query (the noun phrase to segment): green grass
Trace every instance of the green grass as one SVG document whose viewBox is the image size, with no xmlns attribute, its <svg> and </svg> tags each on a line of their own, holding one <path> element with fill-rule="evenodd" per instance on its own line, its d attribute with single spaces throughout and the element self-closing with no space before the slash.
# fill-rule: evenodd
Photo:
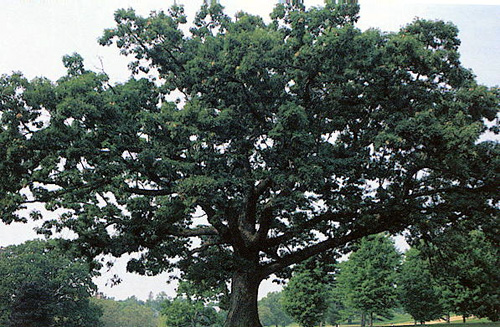
<svg viewBox="0 0 500 327">
<path fill-rule="evenodd" d="M 468 318 L 466 323 L 464 325 L 461 319 L 459 320 L 453 321 L 449 324 L 445 323 L 432 324 L 424 325 L 417 324 L 417 327 L 423 326 L 430 327 L 447 327 L 451 324 L 456 325 L 460 324 L 465 326 L 463 327 L 500 327 L 500 322 L 492 322 L 486 319 Z M 379 321 L 373 324 L 376 326 L 390 326 L 393 324 L 398 324 L 413 325 L 414 323 L 410 315 L 406 314 L 396 314 L 392 319 L 384 321 Z M 340 327 L 352 327 L 359 326 L 359 322 L 351 324 L 341 324 Z M 286 327 L 299 327 L 299 325 L 295 323 L 291 324 Z M 324 327 L 332 327 L 330 324 Z"/>
<path fill-rule="evenodd" d="M 489 321 L 486 319 L 471 319 L 471 322 L 468 321 L 464 324 L 460 321 L 451 322 L 451 324 L 461 324 L 468 327 L 500 327 L 500 322 L 493 322 Z M 438 324 L 428 325 L 426 326 L 439 327 L 445 327 L 451 325 L 449 324 L 444 323 L 440 323 Z"/>
<path fill-rule="evenodd" d="M 380 321 L 376 321 L 374 322 L 374 326 L 385 326 L 395 324 L 403 324 L 407 323 L 411 324 L 413 321 L 411 315 L 404 313 L 394 313 L 394 317 L 391 319 Z"/>
<path fill-rule="evenodd" d="M 481 319 L 475 318 L 468 318 L 466 324 L 463 323 L 462 319 L 451 321 L 449 324 L 444 322 L 442 323 L 425 324 L 424 326 L 433 327 L 446 327 L 452 325 L 464 325 L 468 327 L 500 327 L 500 322 L 492 322 L 485 318 Z M 410 315 L 406 314 L 396 314 L 393 319 L 382 321 L 378 321 L 374 323 L 374 326 L 392 326 L 392 324 L 397 325 L 414 325 L 414 322 Z M 355 325 L 340 325 L 346 327 L 352 327 Z M 418 327 L 423 325 L 417 324 Z M 359 326 L 359 322 L 357 325 Z"/>
</svg>

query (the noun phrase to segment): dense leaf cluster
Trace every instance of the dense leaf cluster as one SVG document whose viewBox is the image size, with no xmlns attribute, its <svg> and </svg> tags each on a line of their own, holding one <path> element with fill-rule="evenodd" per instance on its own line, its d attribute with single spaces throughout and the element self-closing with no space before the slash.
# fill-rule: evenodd
<svg viewBox="0 0 500 327">
<path fill-rule="evenodd" d="M 89 327 L 100 326 L 99 318 L 101 314 L 101 310 L 89 302 L 89 298 L 95 291 L 96 287 L 91 280 L 92 276 L 86 263 L 72 258 L 64 254 L 56 248 L 54 243 L 48 243 L 36 240 L 19 245 L 0 249 L 0 325 L 8 327 L 34 327 L 38 326 L 55 327 Z"/>
<path fill-rule="evenodd" d="M 139 326 L 144 327 L 159 327 L 158 316 L 159 311 L 155 312 L 151 305 L 153 301 L 149 301 L 145 303 L 136 299 L 134 296 L 125 300 L 121 301 L 105 298 L 93 298 L 91 302 L 102 309 L 102 316 L 100 320 L 102 327 L 135 327 Z M 161 299 L 161 303 L 166 299 Z"/>
</svg>

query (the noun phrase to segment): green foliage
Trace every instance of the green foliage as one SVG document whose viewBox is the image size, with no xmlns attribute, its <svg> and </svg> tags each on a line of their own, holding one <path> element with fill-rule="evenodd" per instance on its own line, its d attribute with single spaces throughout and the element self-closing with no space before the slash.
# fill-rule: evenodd
<svg viewBox="0 0 500 327">
<path fill-rule="evenodd" d="M 34 327 L 53 326 L 54 317 L 57 304 L 57 300 L 53 298 L 52 290 L 48 289 L 45 285 L 27 282 L 22 284 L 15 294 L 13 294 L 13 299 L 10 305 L 10 313 L 8 325 L 10 327 Z"/>
<path fill-rule="evenodd" d="M 159 316 L 164 302 L 169 299 L 169 296 L 163 291 L 159 293 L 154 297 L 153 298 L 153 293 L 151 292 L 149 297 L 145 304 L 152 310 L 155 316 Z"/>
<path fill-rule="evenodd" d="M 283 292 L 270 292 L 263 298 L 259 301 L 258 305 L 259 315 L 261 322 L 264 326 L 285 326 L 289 325 L 292 321 L 290 317 L 286 313 L 282 305 L 282 300 Z"/>
<path fill-rule="evenodd" d="M 100 310 L 89 301 L 90 296 L 95 290 L 95 286 L 92 282 L 88 269 L 88 265 L 82 261 L 76 260 L 59 250 L 54 242 L 46 242 L 37 240 L 27 242 L 20 245 L 7 247 L 0 250 L 0 324 L 4 326 L 21 327 L 41 326 L 46 327 L 90 327 L 99 326 Z"/>
<path fill-rule="evenodd" d="M 202 286 L 200 291 L 215 290 L 224 294 L 228 280 L 251 274 L 256 285 L 266 277 L 327 250 L 346 251 L 349 244 L 365 236 L 385 231 L 393 233 L 410 228 L 414 236 L 468 218 L 480 225 L 492 224 L 498 208 L 498 142 L 479 142 L 479 136 L 490 128 L 484 123 L 495 119 L 498 112 L 498 90 L 477 85 L 471 72 L 459 65 L 457 27 L 443 22 L 417 20 L 395 33 L 356 29 L 358 7 L 329 1 L 324 8 L 306 9 L 300 6 L 277 6 L 268 25 L 261 18 L 243 13 L 231 20 L 217 4 L 202 7 L 190 32 L 185 32 L 186 17 L 181 5 L 143 17 L 130 9 L 115 12 L 116 27 L 106 30 L 99 42 L 104 45 L 114 44 L 132 60 L 130 68 L 133 73 L 148 72 L 151 78 L 133 78 L 122 84 L 110 85 L 107 76 L 83 69 L 82 58 L 76 54 L 63 58 L 69 73 L 54 83 L 41 78 L 29 81 L 18 74 L 0 77 L 0 216 L 3 221 L 25 220 L 17 210 L 33 200 L 44 204 L 48 210 L 66 209 L 60 218 L 45 223 L 41 230 L 48 235 L 68 227 L 76 235 L 74 242 L 84 256 L 93 257 L 103 254 L 141 253 L 140 258 L 130 261 L 128 270 L 151 275 L 180 268 L 182 277 Z M 237 326 L 236 300 L 227 315 Z"/>
<path fill-rule="evenodd" d="M 306 267 L 302 267 L 291 278 L 282 292 L 281 304 L 286 313 L 301 326 L 308 327 L 312 327 L 323 321 L 325 312 L 327 308 L 327 279 L 324 270 L 317 268 L 309 269 Z"/>
<path fill-rule="evenodd" d="M 500 275 L 498 269 L 500 256 L 494 231 L 485 232 L 477 230 L 466 231 L 460 228 L 456 228 L 438 236 L 425 246 L 421 245 L 423 256 L 431 259 L 434 280 L 441 285 L 441 291 L 445 297 L 443 304 L 448 310 L 466 316 L 473 315 L 479 317 L 486 317 L 492 321 L 499 321 L 500 298 L 499 291 Z"/>
<path fill-rule="evenodd" d="M 116 301 L 112 299 L 92 299 L 93 302 L 102 309 L 103 314 L 101 320 L 103 327 L 158 327 L 158 320 L 153 311 L 149 306 L 133 297 L 132 297 L 122 301 Z"/>
<path fill-rule="evenodd" d="M 420 253 L 416 248 L 411 248 L 405 254 L 405 258 L 398 276 L 398 291 L 400 295 L 400 302 L 403 306 L 406 312 L 410 314 L 415 321 L 423 322 L 437 319 L 442 317 L 445 313 L 445 309 L 442 304 L 443 300 L 447 295 L 442 293 L 440 288 L 437 284 L 431 273 L 430 264 Z"/>
<path fill-rule="evenodd" d="M 397 301 L 396 281 L 398 268 L 401 260 L 401 256 L 396 249 L 393 242 L 387 235 L 381 234 L 370 236 L 362 239 L 355 251 L 351 253 L 347 261 L 340 263 L 339 272 L 336 276 L 337 289 L 336 293 L 341 295 L 346 306 L 358 310 L 362 313 L 371 316 L 375 315 L 387 316 L 391 314 L 390 309 L 396 307 Z"/>
<path fill-rule="evenodd" d="M 163 320 L 167 326 L 178 327 L 182 327 L 186 326 L 193 327 L 210 326 L 217 327 L 222 326 L 226 315 L 224 298 L 222 303 L 217 301 L 219 292 L 206 290 L 199 292 L 204 288 L 189 281 L 180 281 L 177 291 L 177 296 L 174 300 L 168 299 L 164 299 L 160 312 Z M 214 309 L 218 306 L 218 310 Z"/>
<path fill-rule="evenodd" d="M 192 300 L 188 298 L 177 297 L 173 300 L 167 300 L 164 304 L 163 310 L 161 312 L 165 319 L 166 326 L 177 327 L 191 327 L 214 326 L 212 327 L 222 326 L 223 322 L 222 316 L 212 307 L 205 305 L 202 300 Z"/>
<path fill-rule="evenodd" d="M 325 319 L 327 323 L 334 326 L 338 325 L 342 322 L 346 321 L 349 322 L 354 315 L 354 309 L 346 307 L 345 303 L 342 301 L 342 297 L 339 296 L 335 290 L 335 289 L 330 286 L 331 289 L 328 295 L 327 300 L 327 309 L 325 315 Z"/>
<path fill-rule="evenodd" d="M 67 68 L 68 74 L 70 76 L 80 75 L 86 72 L 84 68 L 83 59 L 78 53 L 74 53 L 73 55 L 67 55 L 63 56 L 63 63 L 65 68 Z"/>
</svg>

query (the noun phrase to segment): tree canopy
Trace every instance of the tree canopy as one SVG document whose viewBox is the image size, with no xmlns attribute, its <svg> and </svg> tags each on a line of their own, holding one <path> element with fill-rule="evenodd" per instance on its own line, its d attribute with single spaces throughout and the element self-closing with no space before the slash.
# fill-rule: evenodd
<svg viewBox="0 0 500 327">
<path fill-rule="evenodd" d="M 181 278 L 198 281 L 199 288 L 222 290 L 231 279 L 231 293 L 227 326 L 259 326 L 257 311 L 257 288 L 262 280 L 323 251 L 344 251 L 352 241 L 381 231 L 398 232 L 412 226 L 415 234 L 430 226 L 442 226 L 451 221 L 495 217 L 498 206 L 498 142 L 478 142 L 480 135 L 490 128 L 484 122 L 494 120 L 498 112 L 498 90 L 477 85 L 471 72 L 460 65 L 456 26 L 439 21 L 416 20 L 396 33 L 356 29 L 358 6 L 329 2 L 322 8 L 277 5 L 268 24 L 262 18 L 239 12 L 233 19 L 225 15 L 220 4 L 203 5 L 188 33 L 183 8 L 178 6 L 143 17 L 130 9 L 115 12 L 116 27 L 106 30 L 99 42 L 104 45 L 116 44 L 122 54 L 131 57 L 130 70 L 137 75 L 125 83 L 112 85 L 104 74 L 86 70 L 79 55 L 63 58 L 69 73 L 55 82 L 40 78 L 29 81 L 19 74 L 0 77 L 0 217 L 5 223 L 25 219 L 18 210 L 29 203 L 40 203 L 59 216 L 45 223 L 42 230 L 48 235 L 68 227 L 76 234 L 74 242 L 87 257 L 109 254 L 140 253 L 140 258 L 129 261 L 128 270 L 150 275 L 180 268 Z M 40 212 L 33 211 L 31 217 L 40 218 Z"/>
<path fill-rule="evenodd" d="M 286 326 L 292 323 L 292 319 L 285 312 L 281 301 L 282 297 L 282 292 L 270 292 L 258 302 L 259 315 L 261 321 L 264 326 L 274 326 L 278 327 L 281 326 Z"/>
<path fill-rule="evenodd" d="M 405 254 L 405 258 L 400 271 L 398 279 L 398 288 L 399 298 L 404 310 L 412 316 L 414 320 L 422 323 L 440 318 L 445 314 L 445 309 L 442 304 L 443 295 L 437 281 L 433 278 L 429 262 L 424 258 L 416 248 L 410 248 Z"/>
<path fill-rule="evenodd" d="M 101 314 L 100 310 L 88 300 L 97 287 L 92 282 L 88 266 L 85 262 L 77 261 L 58 250 L 54 243 L 35 240 L 20 245 L 7 247 L 0 250 L 0 325 L 10 327 L 91 327 L 100 326 L 99 318 Z"/>
<path fill-rule="evenodd" d="M 92 302 L 97 306 L 101 308 L 103 314 L 100 320 L 103 327 L 158 327 L 158 317 L 159 311 L 155 313 L 150 305 L 137 300 L 134 296 L 122 301 L 116 301 L 112 299 L 102 298 L 97 299 L 97 298 L 92 299 Z"/>
<path fill-rule="evenodd" d="M 301 266 L 288 282 L 282 293 L 281 304 L 286 313 L 296 321 L 301 327 L 313 327 L 325 321 L 324 316 L 328 306 L 327 302 L 328 290 L 328 280 L 326 272 L 319 267 L 307 267 Z"/>
<path fill-rule="evenodd" d="M 336 277 L 337 294 L 341 294 L 347 306 L 357 309 L 362 315 L 361 325 L 364 326 L 367 319 L 372 327 L 375 315 L 385 316 L 390 315 L 390 310 L 396 306 L 397 302 L 397 297 L 396 284 L 397 278 L 396 274 L 401 260 L 401 256 L 396 249 L 393 242 L 387 235 L 379 234 L 361 239 L 359 246 L 355 251 L 351 253 L 348 260 L 340 264 L 339 272 Z"/>
</svg>

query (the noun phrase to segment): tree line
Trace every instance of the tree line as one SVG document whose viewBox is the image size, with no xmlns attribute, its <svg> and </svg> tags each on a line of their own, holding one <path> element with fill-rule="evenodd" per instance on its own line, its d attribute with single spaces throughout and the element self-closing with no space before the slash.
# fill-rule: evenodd
<svg viewBox="0 0 500 327">
<path fill-rule="evenodd" d="M 125 300 L 116 300 L 105 296 L 97 291 L 97 286 L 91 281 L 95 274 L 91 272 L 89 264 L 61 248 L 61 245 L 54 241 L 31 240 L 22 244 L 0 248 L 0 327 L 153 327 L 222 326 L 225 316 L 223 311 L 215 310 L 213 305 L 208 305 L 208 299 L 194 298 L 189 296 L 189 287 L 181 283 L 178 296 L 173 299 L 161 292 L 153 298 L 152 292 L 146 301 L 139 300 L 133 296 Z"/>
<path fill-rule="evenodd" d="M 402 254 L 396 248 L 392 239 L 386 233 L 360 239 L 347 259 L 338 263 L 326 257 L 312 259 L 294 268 L 292 276 L 281 292 L 271 292 L 259 301 L 259 315 L 263 326 L 286 326 L 293 322 L 305 327 L 310 327 L 326 323 L 335 325 L 360 321 L 361 326 L 372 325 L 375 320 L 390 319 L 395 311 L 406 312 L 417 322 L 449 318 L 450 314 L 462 315 L 464 319 L 472 315 L 497 321 L 500 302 L 498 291 L 500 278 L 498 268 L 500 258 L 496 244 L 488 233 L 475 230 L 462 233 L 447 234 L 446 238 L 436 239 L 431 243 L 420 241 Z M 200 297 L 189 281 L 180 281 L 175 299 L 161 292 L 154 298 L 152 292 L 147 301 L 142 301 L 133 297 L 120 301 L 100 295 L 91 280 L 88 264 L 59 249 L 53 241 L 36 240 L 0 249 L 0 326 L 5 327 L 89 327 L 93 326 L 110 327 L 218 327 L 223 325 L 227 312 L 227 298 L 217 296 L 217 292 L 208 292 Z"/>
<path fill-rule="evenodd" d="M 292 320 L 305 327 L 316 326 L 320 323 L 328 323 L 334 325 L 359 321 L 362 326 L 371 325 L 377 320 L 392 318 L 394 311 L 399 310 L 408 313 L 415 321 L 421 323 L 437 319 L 449 319 L 450 314 L 462 315 L 464 319 L 470 316 L 485 317 L 493 321 L 498 321 L 500 304 L 499 291 L 500 275 L 497 268 L 500 263 L 498 249 L 495 240 L 480 231 L 475 230 L 465 233 L 455 233 L 433 243 L 427 243 L 420 241 L 402 254 L 398 252 L 391 238 L 384 234 L 363 238 L 348 259 L 335 265 L 324 265 L 314 261 L 301 265 L 294 274 L 282 292 L 269 294 L 259 302 L 261 319 L 265 326 L 287 326 Z M 440 248 L 436 247 L 436 242 L 447 244 L 440 244 Z"/>
</svg>

